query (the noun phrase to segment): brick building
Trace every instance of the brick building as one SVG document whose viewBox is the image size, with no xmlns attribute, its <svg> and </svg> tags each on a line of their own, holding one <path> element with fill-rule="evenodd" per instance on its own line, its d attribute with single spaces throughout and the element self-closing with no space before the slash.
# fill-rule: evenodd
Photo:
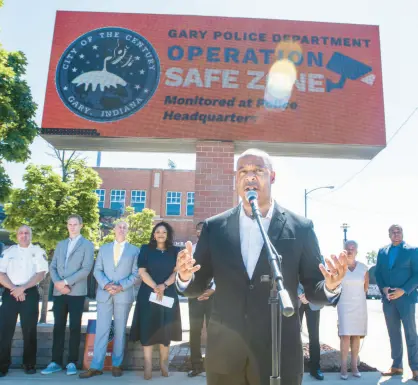
<svg viewBox="0 0 418 385">
<path fill-rule="evenodd" d="M 103 182 L 100 188 L 96 191 L 99 197 L 99 207 L 123 211 L 125 207 L 130 206 L 134 207 L 136 211 L 140 211 L 144 208 L 150 208 L 156 212 L 156 221 L 165 220 L 173 226 L 175 233 L 175 241 L 181 243 L 190 240 L 195 241 L 195 223 L 199 221 L 195 216 L 195 170 L 161 169 L 112 168 L 107 167 L 95 167 Z M 212 181 L 208 181 L 209 187 Z"/>
</svg>

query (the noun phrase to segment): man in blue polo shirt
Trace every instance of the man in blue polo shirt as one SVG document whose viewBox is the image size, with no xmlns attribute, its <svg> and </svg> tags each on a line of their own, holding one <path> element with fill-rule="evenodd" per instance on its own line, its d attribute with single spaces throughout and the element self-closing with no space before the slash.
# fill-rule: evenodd
<svg viewBox="0 0 418 385">
<path fill-rule="evenodd" d="M 413 380 L 418 382 L 418 341 L 415 317 L 415 306 L 417 302 L 418 272 L 418 249 L 407 244 L 403 240 L 403 228 L 399 225 L 392 225 L 389 229 L 389 236 L 391 240 L 391 244 L 379 250 L 375 272 L 377 284 L 382 293 L 383 310 L 388 330 L 390 340 L 392 357 L 393 362 L 391 368 L 382 374 L 387 376 L 400 375 L 403 373 L 403 363 L 402 365 L 403 354 L 401 330 L 401 321 L 403 325 L 408 352 L 408 359 L 410 367 L 413 373 Z"/>
</svg>

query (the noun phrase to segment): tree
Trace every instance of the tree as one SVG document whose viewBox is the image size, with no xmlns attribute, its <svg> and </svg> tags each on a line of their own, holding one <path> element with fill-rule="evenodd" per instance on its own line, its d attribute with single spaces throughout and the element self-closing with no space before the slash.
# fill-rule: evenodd
<svg viewBox="0 0 418 385">
<path fill-rule="evenodd" d="M 27 61 L 25 55 L 21 52 L 9 52 L 2 48 L 0 43 L 0 202 L 5 202 L 10 194 L 12 185 L 11 181 L 2 164 L 6 161 L 11 162 L 23 162 L 27 161 L 30 155 L 29 147 L 38 133 L 38 128 L 34 120 L 37 106 L 34 102 L 28 85 L 24 78 L 26 71 Z M 0 8 L 2 5 L 2 1 L 0 1 Z"/>
<path fill-rule="evenodd" d="M 54 151 L 53 152 L 52 154 L 48 154 L 59 161 L 62 174 L 62 179 L 65 183 L 67 181 L 69 170 L 71 170 L 71 165 L 79 160 L 81 160 L 80 155 L 80 154 L 75 151 L 67 152 L 67 150 L 62 150 L 62 151 L 57 149 L 51 145 L 50 144 L 50 148 Z M 81 159 L 85 161 L 85 158 Z"/>
<path fill-rule="evenodd" d="M 373 250 L 373 251 L 367 253 L 366 256 L 367 261 L 368 265 L 375 265 L 377 261 L 377 252 Z"/>
<path fill-rule="evenodd" d="M 135 213 L 134 208 L 130 207 L 126 207 L 125 213 L 126 217 L 116 220 L 125 220 L 128 224 L 129 228 L 127 236 L 127 241 L 130 243 L 139 247 L 144 244 L 149 243 L 153 225 L 153 219 L 155 215 L 154 211 L 146 208 L 142 210 L 142 212 Z M 115 237 L 113 231 L 100 241 L 101 246 L 106 243 L 113 242 Z"/>
<path fill-rule="evenodd" d="M 95 190 L 100 186 L 101 181 L 96 171 L 91 168 L 86 167 L 84 161 L 74 161 L 68 171 L 68 177 L 65 183 L 61 176 L 53 171 L 51 166 L 42 166 L 28 165 L 23 180 L 26 186 L 22 189 L 14 189 L 11 194 L 9 203 L 5 205 L 6 218 L 4 222 L 4 227 L 11 232 L 11 238 L 16 241 L 16 230 L 23 224 L 29 225 L 33 232 L 33 243 L 39 243 L 46 251 L 51 261 L 56 244 L 68 236 L 66 225 L 67 218 L 71 214 L 80 214 L 83 219 L 83 226 L 82 233 L 88 240 L 97 241 L 99 220 L 98 199 Z M 40 322 L 46 322 L 46 317 L 50 277 L 49 273 L 42 284 L 43 290 L 43 301 Z"/>
</svg>

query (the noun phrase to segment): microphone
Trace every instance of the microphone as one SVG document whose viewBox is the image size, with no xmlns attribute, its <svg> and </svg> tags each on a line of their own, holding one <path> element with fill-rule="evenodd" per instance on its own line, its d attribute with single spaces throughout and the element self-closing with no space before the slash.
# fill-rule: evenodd
<svg viewBox="0 0 418 385">
<path fill-rule="evenodd" d="M 294 315 L 294 309 L 289 295 L 283 284 L 283 278 L 280 263 L 282 258 L 275 249 L 261 223 L 262 216 L 258 204 L 258 193 L 254 190 L 248 190 L 245 194 L 246 199 L 250 203 L 253 214 L 253 219 L 256 219 L 258 223 L 267 251 L 270 264 L 273 276 L 273 280 L 277 283 L 278 289 L 278 293 L 282 307 L 283 314 L 287 317 Z"/>
<path fill-rule="evenodd" d="M 256 190 L 248 190 L 245 194 L 247 201 L 251 204 L 255 199 L 257 202 L 258 196 L 258 194 Z"/>
<path fill-rule="evenodd" d="M 253 212 L 251 218 L 254 219 L 256 214 L 255 213 L 259 214 L 261 218 L 261 212 L 259 211 L 258 202 L 258 195 L 257 191 L 253 190 L 248 190 L 245 194 L 245 196 L 247 200 L 250 204 Z"/>
</svg>

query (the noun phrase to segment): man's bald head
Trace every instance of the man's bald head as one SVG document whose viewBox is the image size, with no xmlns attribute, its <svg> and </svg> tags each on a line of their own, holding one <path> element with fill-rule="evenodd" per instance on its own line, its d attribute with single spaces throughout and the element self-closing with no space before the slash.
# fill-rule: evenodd
<svg viewBox="0 0 418 385">
<path fill-rule="evenodd" d="M 118 242 L 121 242 L 125 241 L 128 233 L 129 227 L 127 222 L 123 220 L 118 220 L 120 221 L 116 222 L 114 229 L 115 235 L 115 237 Z"/>
<path fill-rule="evenodd" d="M 237 165 L 239 164 L 241 159 L 245 157 L 251 156 L 255 156 L 263 159 L 264 161 L 265 167 L 269 169 L 271 171 L 273 171 L 273 167 L 272 160 L 271 156 L 266 152 L 258 149 L 253 148 L 245 151 L 241 154 L 237 160 Z"/>
<path fill-rule="evenodd" d="M 238 159 L 236 169 L 236 190 L 246 206 L 246 192 L 250 190 L 256 191 L 258 195 L 258 200 L 259 206 L 267 210 L 271 204 L 271 186 L 275 181 L 275 172 L 273 171 L 272 158 L 265 152 L 258 149 L 249 149 L 241 154 Z"/>
<path fill-rule="evenodd" d="M 23 225 L 18 228 L 17 233 L 17 239 L 18 243 L 20 246 L 25 248 L 29 246 L 31 242 L 32 238 L 32 230 L 29 226 L 25 225 Z"/>
</svg>

